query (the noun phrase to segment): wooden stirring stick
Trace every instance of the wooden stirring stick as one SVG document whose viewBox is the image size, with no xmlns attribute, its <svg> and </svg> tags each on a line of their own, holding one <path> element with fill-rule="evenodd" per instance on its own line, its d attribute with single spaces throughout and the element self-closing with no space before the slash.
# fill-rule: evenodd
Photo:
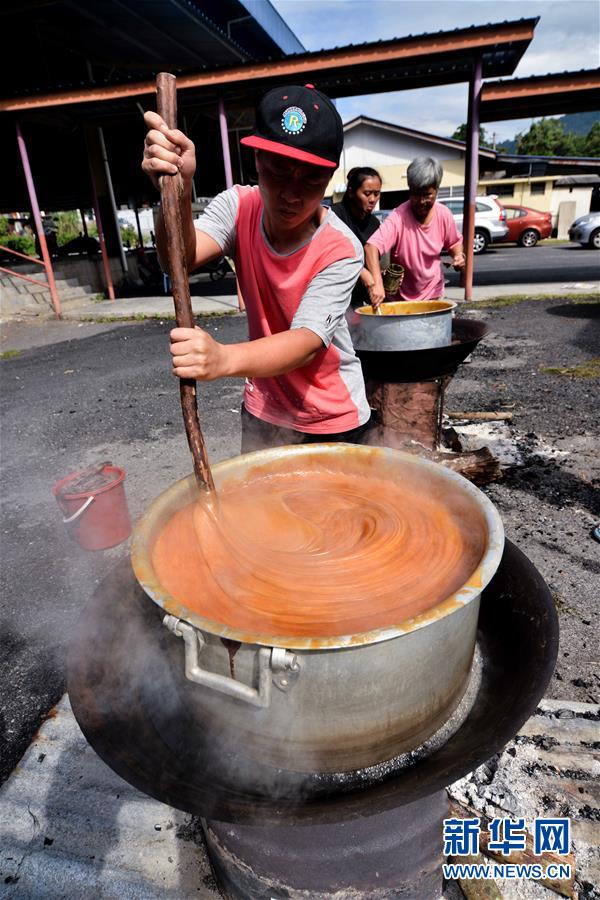
<svg viewBox="0 0 600 900">
<path fill-rule="evenodd" d="M 166 234 L 169 268 L 177 327 L 194 328 L 195 324 L 191 304 L 181 214 L 180 200 L 183 190 L 181 174 L 161 176 L 160 181 L 161 202 Z M 193 460 L 194 472 L 199 487 L 206 492 L 215 492 L 215 487 L 198 416 L 196 389 L 196 381 L 192 379 L 180 379 L 180 397 L 187 438 Z M 170 129 L 177 128 L 176 77 L 164 72 L 157 75 L 157 111 Z"/>
</svg>

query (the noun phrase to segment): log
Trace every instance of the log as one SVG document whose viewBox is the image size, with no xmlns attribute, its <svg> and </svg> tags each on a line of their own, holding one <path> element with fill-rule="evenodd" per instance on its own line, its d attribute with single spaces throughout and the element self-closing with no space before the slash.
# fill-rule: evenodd
<svg viewBox="0 0 600 900">
<path fill-rule="evenodd" d="M 480 851 L 487 856 L 499 862 L 509 862 L 517 864 L 539 864 L 546 867 L 550 864 L 565 865 L 571 865 L 571 878 L 567 880 L 541 879 L 537 882 L 555 893 L 568 898 L 575 898 L 574 882 L 575 878 L 575 856 L 571 853 L 562 857 L 550 852 L 546 852 L 538 856 L 533 853 L 533 837 L 527 832 L 526 841 L 526 849 L 522 851 L 512 851 L 509 858 L 496 851 L 489 849 L 489 835 L 484 830 L 480 834 Z M 449 799 L 449 817 L 464 818 L 480 818 L 483 829 L 489 826 L 489 818 L 483 814 L 467 806 Z"/>
<path fill-rule="evenodd" d="M 484 485 L 501 479 L 503 474 L 499 461 L 487 447 L 483 447 L 476 450 L 457 453 L 452 452 L 436 451 L 428 454 L 428 458 L 462 475 L 477 485 Z"/>
<path fill-rule="evenodd" d="M 467 900 L 502 900 L 503 896 L 493 879 L 480 879 L 476 880 L 459 878 L 457 881 L 463 894 Z M 485 861 L 481 855 L 470 855 L 458 857 L 451 856 L 449 859 L 452 863 L 467 865 L 485 865 Z"/>
<path fill-rule="evenodd" d="M 454 420 L 462 420 L 464 419 L 474 421 L 512 421 L 513 414 L 509 412 L 488 412 L 482 411 L 478 412 L 472 411 L 474 412 L 450 412 L 446 413 L 447 417 Z"/>
<path fill-rule="evenodd" d="M 502 470 L 498 460 L 486 446 L 473 451 L 456 452 L 441 450 L 434 450 L 418 442 L 410 435 L 402 435 L 392 428 L 376 425 L 367 432 L 366 442 L 373 446 L 389 447 L 410 453 L 438 463 L 459 473 L 477 485 L 483 485 L 502 479 Z"/>
<path fill-rule="evenodd" d="M 181 213 L 180 199 L 183 192 L 182 177 L 178 174 L 160 177 L 161 203 L 166 233 L 169 269 L 177 323 L 177 327 L 194 328 L 195 324 L 191 303 Z M 179 379 L 181 405 L 188 443 L 192 456 L 195 476 L 199 487 L 206 492 L 214 492 L 215 488 L 198 414 L 196 390 L 196 381 L 192 379 Z M 172 74 L 163 72 L 157 75 L 157 111 L 170 129 L 177 128 L 176 93 L 176 79 Z"/>
</svg>

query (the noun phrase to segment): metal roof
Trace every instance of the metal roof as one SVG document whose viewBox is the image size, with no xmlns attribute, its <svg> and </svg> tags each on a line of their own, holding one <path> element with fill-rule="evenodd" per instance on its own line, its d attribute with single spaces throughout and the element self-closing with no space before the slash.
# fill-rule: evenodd
<svg viewBox="0 0 600 900">
<path fill-rule="evenodd" d="M 538 18 L 530 18 L 346 46 L 314 52 L 297 53 L 273 60 L 253 61 L 249 55 L 241 56 L 238 46 L 229 48 L 229 59 L 221 49 L 219 62 L 189 65 L 190 56 L 172 58 L 170 62 L 163 56 L 148 61 L 146 76 L 140 79 L 135 61 L 140 55 L 129 57 L 128 70 L 122 64 L 115 73 L 112 69 L 103 79 L 104 70 L 95 75 L 93 83 L 85 76 L 77 84 L 48 91 L 44 89 L 47 79 L 36 89 L 19 95 L 15 88 L 0 101 L 0 109 L 4 111 L 79 103 L 102 103 L 130 97 L 140 97 L 154 92 L 154 77 L 157 71 L 167 68 L 177 74 L 179 91 L 193 91 L 195 100 L 213 103 L 218 96 L 228 99 L 244 97 L 247 103 L 257 98 L 271 86 L 297 80 L 311 80 L 332 97 L 410 89 L 467 81 L 472 71 L 473 59 L 481 54 L 484 78 L 511 75 L 531 41 Z M 207 60 L 211 33 L 222 43 L 224 34 L 202 21 L 199 48 Z M 185 0 L 168 0 L 169 8 L 181 5 Z M 91 0 L 92 4 L 105 2 L 109 6 L 117 0 Z M 156 0 L 148 7 L 162 6 L 167 0 Z M 115 38 L 122 53 L 121 35 L 117 34 Z M 134 4 L 143 0 L 122 0 L 123 4 Z M 187 24 L 190 39 L 195 31 Z M 66 0 L 58 0 L 57 6 L 65 5 Z M 118 65 L 114 52 L 111 60 Z"/>
<path fill-rule="evenodd" d="M 560 187 L 563 186 L 593 186 L 600 185 L 600 175 L 596 174 L 584 174 L 582 175 L 571 175 L 560 177 L 555 180 L 555 185 Z"/>
<path fill-rule="evenodd" d="M 504 163 L 535 162 L 539 161 L 556 164 L 561 164 L 593 166 L 600 167 L 600 158 L 594 157 L 548 156 L 520 154 L 509 154 L 497 153 L 497 160 Z"/>
<path fill-rule="evenodd" d="M 244 24 L 250 16 L 255 19 L 286 54 L 305 51 L 305 48 L 277 11 L 268 0 L 239 0 L 251 15 L 244 20 Z M 238 24 L 242 28 L 242 19 Z"/>
<path fill-rule="evenodd" d="M 267 59 L 280 59 L 290 50 L 304 50 L 302 45 L 267 0 L 260 0 L 260 18 L 249 13 L 250 0 L 101 0 L 6 0 L 0 6 L 0 27 L 3 39 L 3 69 L 2 92 L 8 97 L 27 96 L 75 87 L 125 83 L 151 77 L 164 68 L 175 73 Z"/>
<path fill-rule="evenodd" d="M 583 111 L 600 110 L 600 68 L 565 72 L 488 82 L 483 85 L 481 97 L 481 121 L 485 122 Z"/>
<path fill-rule="evenodd" d="M 103 126 L 117 204 L 153 202 L 156 198 L 138 164 L 144 132 L 140 108 L 151 108 L 155 102 L 155 73 L 166 68 L 177 74 L 180 123 L 202 150 L 202 164 L 197 171 L 196 188 L 201 194 L 215 194 L 225 186 L 216 124 L 217 100 L 224 99 L 230 128 L 251 128 L 255 103 L 266 90 L 279 84 L 311 82 L 333 97 L 402 90 L 469 81 L 475 57 L 482 56 L 485 77 L 511 75 L 532 39 L 538 18 L 528 18 L 284 56 L 280 51 L 271 59 L 254 59 L 233 22 L 233 13 L 248 13 L 238 0 L 115 0 L 87 0 L 85 8 L 87 36 L 74 33 L 83 24 L 74 0 L 22 0 L 31 22 L 43 21 L 30 55 L 38 82 L 11 51 L 10 80 L 3 82 L 0 111 L 17 113 L 26 138 L 40 204 L 45 210 L 90 206 L 89 174 L 82 125 Z M 27 201 L 15 146 L 13 116 L 0 116 L 0 141 L 7 149 L 7 171 L 19 173 L 2 184 L 3 209 L 25 209 Z M 22 47 L 25 19 L 17 0 L 11 0 L 0 10 L 0 26 L 8 22 L 13 29 L 5 44 Z M 217 16 L 217 3 L 229 18 L 229 32 L 207 15 Z M 189 66 L 192 50 L 177 52 L 173 41 L 189 42 L 197 56 L 195 65 Z M 52 10 L 64 18 L 65 35 L 56 35 Z M 65 78 L 78 71 L 77 87 L 66 86 Z M 89 24 L 90 10 L 98 11 L 98 27 Z M 56 43 L 42 44 L 51 31 Z M 20 26 L 18 40 L 13 27 L 18 19 Z M 138 74 L 142 64 L 146 68 L 141 81 Z M 95 53 L 87 67 L 87 51 Z M 125 11 L 129 25 L 123 34 Z M 167 40 L 158 39 L 162 28 Z M 130 38 L 142 46 L 128 45 Z M 154 55 L 144 52 L 151 45 Z M 110 30 L 113 11 L 115 28 Z M 161 27 L 158 15 L 165 17 Z"/>
</svg>

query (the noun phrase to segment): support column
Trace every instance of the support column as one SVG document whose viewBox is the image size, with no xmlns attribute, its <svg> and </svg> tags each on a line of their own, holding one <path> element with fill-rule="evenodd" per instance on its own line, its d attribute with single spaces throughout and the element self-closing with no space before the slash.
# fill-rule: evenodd
<svg viewBox="0 0 600 900">
<path fill-rule="evenodd" d="M 482 85 L 482 58 L 478 57 L 473 62 L 473 67 L 469 83 L 467 131 L 465 166 L 465 182 L 463 220 L 463 236 L 466 261 L 462 284 L 465 291 L 465 300 L 471 300 L 473 287 L 473 248 L 475 224 L 475 200 L 477 192 L 480 114 L 481 91 Z"/>
<path fill-rule="evenodd" d="M 218 103 L 218 110 L 222 150 L 226 185 L 228 189 L 233 186 L 233 182 L 229 143 L 229 139 L 226 116 L 223 101 L 220 97 Z"/>
<path fill-rule="evenodd" d="M 84 237 L 87 239 L 89 237 L 86 219 L 85 218 L 85 211 L 81 208 L 80 207 L 79 211 L 82 223 Z"/>
<path fill-rule="evenodd" d="M 239 183 L 242 184 L 244 183 L 244 177 L 242 160 L 239 129 L 235 129 L 235 140 L 237 153 L 239 172 Z"/>
<path fill-rule="evenodd" d="M 94 213 L 98 235 L 105 278 L 107 292 L 109 300 L 114 301 L 115 295 L 109 256 L 106 244 L 95 181 L 92 175 L 92 188 Z"/>
<path fill-rule="evenodd" d="M 127 260 L 122 244 L 113 189 L 103 135 L 100 128 L 91 125 L 85 127 L 85 135 L 90 171 L 94 192 L 97 199 L 97 209 L 102 220 L 104 237 L 109 257 L 119 257 L 124 275 L 128 274 Z"/>
<path fill-rule="evenodd" d="M 43 261 L 54 311 L 57 317 L 61 319 L 61 307 L 55 281 L 51 259 L 48 250 L 32 175 L 25 141 L 18 122 L 16 126 L 17 141 L 27 187 L 30 203 Z"/>
<path fill-rule="evenodd" d="M 137 206 L 134 206 L 134 210 L 137 228 L 138 236 L 139 246 L 143 251 L 144 247 L 144 241 Z"/>
<path fill-rule="evenodd" d="M 192 203 L 197 203 L 197 192 L 195 184 L 195 175 L 194 175 L 191 182 L 192 194 Z M 184 128 L 183 129 L 185 134 L 190 138 L 190 131 L 188 127 L 187 118 L 184 112 L 182 116 L 183 124 Z M 197 160 L 198 162 L 198 148 L 196 145 L 196 150 Z"/>
<path fill-rule="evenodd" d="M 128 267 L 127 260 L 121 237 L 120 227 L 118 221 L 118 214 L 106 149 L 102 127 L 97 127 L 98 139 L 101 152 L 111 209 L 114 220 L 118 244 L 119 254 L 124 275 L 128 275 Z"/>
<path fill-rule="evenodd" d="M 218 107 L 220 131 L 226 186 L 229 190 L 233 185 L 233 180 L 230 153 L 228 127 L 223 100 L 219 97 Z M 236 288 L 238 299 L 238 306 L 241 311 L 245 310 L 245 303 L 238 284 L 236 275 Z"/>
</svg>

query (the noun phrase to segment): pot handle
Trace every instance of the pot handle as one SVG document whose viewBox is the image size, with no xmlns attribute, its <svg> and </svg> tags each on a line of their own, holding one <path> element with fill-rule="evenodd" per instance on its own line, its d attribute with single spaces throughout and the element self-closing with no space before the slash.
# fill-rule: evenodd
<svg viewBox="0 0 600 900">
<path fill-rule="evenodd" d="M 163 625 L 174 634 L 183 639 L 185 646 L 185 675 L 187 679 L 258 707 L 265 708 L 270 707 L 273 677 L 277 673 L 288 671 L 297 673 L 300 667 L 297 655 L 283 648 L 271 648 L 261 647 L 258 651 L 258 688 L 253 688 L 230 677 L 207 671 L 199 666 L 199 654 L 206 642 L 201 632 L 189 624 L 171 615 L 166 615 L 163 619 Z M 285 689 L 287 682 L 284 678 L 282 683 Z"/>
</svg>

